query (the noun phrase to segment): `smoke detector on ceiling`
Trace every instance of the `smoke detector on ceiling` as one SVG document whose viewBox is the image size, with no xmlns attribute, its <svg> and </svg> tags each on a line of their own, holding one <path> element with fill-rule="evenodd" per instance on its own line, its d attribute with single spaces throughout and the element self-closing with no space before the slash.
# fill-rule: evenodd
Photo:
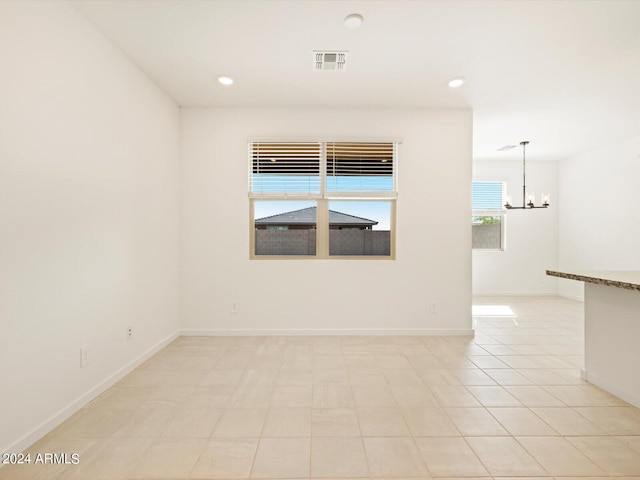
<svg viewBox="0 0 640 480">
<path fill-rule="evenodd" d="M 313 67 L 314 71 L 329 70 L 334 70 L 345 71 L 348 51 L 313 51 Z"/>
</svg>

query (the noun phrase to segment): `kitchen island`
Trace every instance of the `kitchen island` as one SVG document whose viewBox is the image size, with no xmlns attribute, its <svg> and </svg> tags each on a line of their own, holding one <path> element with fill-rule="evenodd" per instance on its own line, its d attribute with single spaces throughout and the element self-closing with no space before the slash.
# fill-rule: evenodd
<svg viewBox="0 0 640 480">
<path fill-rule="evenodd" d="M 565 272 L 552 270 L 547 270 L 547 275 L 585 282 L 584 308 L 585 330 L 585 367 L 581 374 L 584 379 L 640 408 L 640 271 Z"/>
</svg>

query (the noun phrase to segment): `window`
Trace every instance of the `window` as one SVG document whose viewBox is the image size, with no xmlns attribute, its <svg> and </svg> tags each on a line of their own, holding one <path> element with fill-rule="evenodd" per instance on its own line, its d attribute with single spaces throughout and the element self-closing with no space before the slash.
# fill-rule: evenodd
<svg viewBox="0 0 640 480">
<path fill-rule="evenodd" d="M 505 219 L 503 207 L 504 187 L 504 182 L 473 182 L 472 187 L 472 249 L 495 250 L 505 250 L 504 234 L 505 230 Z"/>
<path fill-rule="evenodd" d="M 388 201 L 329 201 L 329 256 L 389 256 L 391 252 L 391 219 L 392 203 Z"/>
<path fill-rule="evenodd" d="M 310 201 L 271 201 L 257 200 L 253 202 L 254 221 L 254 235 L 255 241 L 254 256 L 277 256 L 281 255 L 298 256 L 311 256 L 316 255 L 316 228 L 317 224 L 316 213 L 316 202 Z"/>
<path fill-rule="evenodd" d="M 251 214 L 251 258 L 283 257 L 310 258 L 352 258 L 373 257 L 390 259 L 394 257 L 394 236 L 397 166 L 396 142 L 261 142 L 253 141 L 249 147 L 249 191 Z"/>
<path fill-rule="evenodd" d="M 395 144 L 391 143 L 363 143 L 329 142 L 326 145 L 326 191 L 329 196 L 338 197 L 342 196 L 353 197 L 355 193 L 371 192 L 375 195 L 386 195 L 395 196 L 394 158 Z"/>
<path fill-rule="evenodd" d="M 252 142 L 250 156 L 251 157 L 250 194 L 254 197 L 273 197 L 278 198 L 301 197 L 308 197 L 319 198 L 321 193 L 320 186 L 320 172 L 321 144 L 317 142 L 305 143 L 274 143 Z"/>
</svg>

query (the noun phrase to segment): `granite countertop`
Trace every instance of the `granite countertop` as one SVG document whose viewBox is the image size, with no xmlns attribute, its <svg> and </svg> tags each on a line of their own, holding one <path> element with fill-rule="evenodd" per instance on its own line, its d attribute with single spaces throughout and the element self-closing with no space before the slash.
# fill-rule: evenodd
<svg viewBox="0 0 640 480">
<path fill-rule="evenodd" d="M 547 270 L 545 274 L 556 277 L 580 281 L 632 290 L 640 291 L 640 271 L 601 271 L 579 272 L 563 272 L 552 270 Z"/>
</svg>

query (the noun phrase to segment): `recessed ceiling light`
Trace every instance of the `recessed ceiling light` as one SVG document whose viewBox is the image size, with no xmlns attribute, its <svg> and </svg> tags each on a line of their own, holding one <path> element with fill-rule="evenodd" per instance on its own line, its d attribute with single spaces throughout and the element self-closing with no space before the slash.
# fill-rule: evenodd
<svg viewBox="0 0 640 480">
<path fill-rule="evenodd" d="M 235 82 L 234 81 L 231 77 L 223 75 L 218 77 L 218 82 L 223 85 L 228 86 L 233 84 Z"/>
<path fill-rule="evenodd" d="M 461 86 L 465 83 L 465 79 L 463 78 L 455 78 L 448 82 L 448 86 L 451 88 L 457 88 Z"/>
<path fill-rule="evenodd" d="M 364 20 L 363 16 L 359 14 L 355 13 L 346 16 L 344 20 L 345 26 L 349 28 L 354 29 L 359 28 L 362 24 Z"/>
</svg>

